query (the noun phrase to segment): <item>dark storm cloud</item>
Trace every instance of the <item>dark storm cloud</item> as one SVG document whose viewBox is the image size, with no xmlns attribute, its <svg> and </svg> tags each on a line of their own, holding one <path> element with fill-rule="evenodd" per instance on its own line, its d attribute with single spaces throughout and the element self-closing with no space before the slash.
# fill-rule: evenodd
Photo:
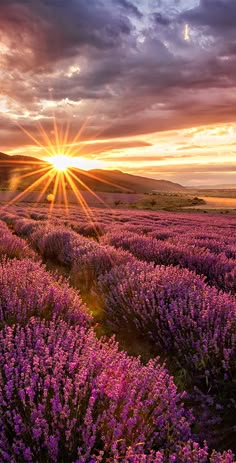
<svg viewBox="0 0 236 463">
<path fill-rule="evenodd" d="M 236 4 L 235 0 L 201 0 L 198 6 L 184 13 L 183 16 L 186 20 L 192 23 L 197 25 L 208 26 L 212 29 L 213 33 L 225 31 L 228 32 L 232 28 L 234 29 L 236 25 Z"/>
<path fill-rule="evenodd" d="M 236 0 L 201 0 L 198 6 L 193 7 L 193 0 L 176 2 L 175 0 L 144 2 L 136 0 L 0 0 L 0 38 L 5 47 L 1 48 L 0 61 L 1 69 L 0 80 L 2 96 L 8 97 L 12 115 L 29 113 L 28 125 L 34 127 L 33 118 L 39 115 L 44 118 L 46 127 L 52 111 L 50 105 L 44 104 L 52 98 L 59 105 L 54 108 L 59 119 L 67 118 L 69 111 L 74 117 L 72 131 L 78 127 L 87 113 L 86 106 L 98 104 L 99 109 L 92 127 L 87 131 L 88 135 L 102 129 L 100 137 L 111 137 L 129 136 L 211 123 L 232 121 L 235 117 L 236 27 Z M 184 40 L 184 27 L 187 22 L 190 28 L 190 40 Z"/>
<path fill-rule="evenodd" d="M 14 61 L 18 67 L 23 66 L 52 64 L 55 60 L 76 56 L 77 53 L 82 53 L 81 48 L 88 46 L 98 50 L 110 50 L 119 46 L 123 38 L 131 33 L 132 26 L 128 16 L 123 14 L 116 15 L 111 6 L 107 7 L 105 2 L 97 0 L 59 0 L 15 1 L 1 0 L 1 7 L 0 22 L 1 32 L 8 35 L 10 43 L 15 47 L 14 54 L 10 53 L 8 57 L 10 64 Z M 19 53 L 18 60 L 16 54 Z"/>
</svg>

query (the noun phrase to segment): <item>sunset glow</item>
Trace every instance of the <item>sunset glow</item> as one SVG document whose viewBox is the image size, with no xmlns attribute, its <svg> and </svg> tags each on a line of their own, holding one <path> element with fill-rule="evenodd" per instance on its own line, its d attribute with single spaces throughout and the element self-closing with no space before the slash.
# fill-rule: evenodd
<svg viewBox="0 0 236 463">
<path fill-rule="evenodd" d="M 87 170 L 103 168 L 106 166 L 106 163 L 98 160 L 94 160 L 86 158 L 70 156 L 65 154 L 57 154 L 51 157 L 45 158 L 45 160 L 52 164 L 53 164 L 54 168 L 59 171 L 64 172 L 70 167 L 78 168 L 79 169 L 83 170 Z"/>
<path fill-rule="evenodd" d="M 94 180 L 100 184 L 108 185 L 116 188 L 117 185 L 102 178 L 94 171 L 89 172 L 89 169 L 96 169 L 103 165 L 102 162 L 78 156 L 80 140 L 88 122 L 87 118 L 82 126 L 71 140 L 70 128 L 68 123 L 66 129 L 61 128 L 54 114 L 53 121 L 53 135 L 47 133 L 42 124 L 38 124 L 38 132 L 35 136 L 22 125 L 18 124 L 19 129 L 27 136 L 29 140 L 33 141 L 32 150 L 40 149 L 44 155 L 44 160 L 37 162 L 37 169 L 33 168 L 35 161 L 30 161 L 32 168 L 30 172 L 17 177 L 16 185 L 21 184 L 27 179 L 31 179 L 30 184 L 12 198 L 3 208 L 4 209 L 20 201 L 27 199 L 31 193 L 37 193 L 36 204 L 38 204 L 41 200 L 46 199 L 50 205 L 49 208 L 49 217 L 51 217 L 56 204 L 63 204 L 65 207 L 65 214 L 70 215 L 70 203 L 68 199 L 68 189 L 72 192 L 75 199 L 86 215 L 88 222 L 94 228 L 95 236 L 99 234 L 95 222 L 95 218 L 91 209 L 85 199 L 82 191 L 89 192 L 91 196 L 97 200 L 102 205 L 107 207 L 107 204 L 87 184 L 86 180 Z M 25 161 L 18 160 L 16 155 L 13 160 L 0 160 L 0 166 L 5 163 L 21 168 Z M 83 174 L 81 178 L 78 174 Z M 32 179 L 37 176 L 36 180 Z M 60 152 L 56 151 L 60 148 Z"/>
</svg>

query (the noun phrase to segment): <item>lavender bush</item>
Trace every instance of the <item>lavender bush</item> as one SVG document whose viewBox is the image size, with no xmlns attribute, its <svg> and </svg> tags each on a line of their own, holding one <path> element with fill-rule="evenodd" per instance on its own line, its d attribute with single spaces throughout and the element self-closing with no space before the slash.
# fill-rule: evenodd
<svg viewBox="0 0 236 463">
<path fill-rule="evenodd" d="M 36 220 L 24 218 L 22 218 L 18 220 L 17 219 L 14 225 L 14 230 L 16 234 L 26 238 L 29 238 L 32 233 L 44 224 L 41 222 L 36 222 Z"/>
<path fill-rule="evenodd" d="M 232 381 L 236 371 L 235 359 L 236 355 L 236 302 L 233 296 L 219 292 L 214 288 L 207 286 L 203 279 L 192 272 L 174 267 L 155 267 L 149 264 L 132 262 L 124 266 L 114 268 L 111 272 L 99 278 L 100 296 L 104 302 L 104 309 L 110 325 L 117 329 L 125 323 L 129 330 L 136 329 L 145 336 L 149 336 L 160 352 L 165 352 L 176 359 L 182 367 L 192 373 L 196 379 L 205 380 L 207 387 L 216 387 L 218 380 L 221 388 L 225 380 Z"/>
<path fill-rule="evenodd" d="M 122 248 L 130 252 L 139 259 L 149 262 L 153 262 L 157 265 L 176 265 L 193 270 L 197 273 L 205 275 L 209 284 L 213 285 L 225 291 L 230 291 L 235 293 L 236 289 L 236 261 L 227 257 L 223 252 L 218 255 L 212 253 L 207 249 L 201 247 L 186 245 L 184 241 L 178 246 L 170 242 L 163 241 L 129 232 L 119 231 L 114 230 L 108 233 L 101 238 L 102 244 L 109 244 L 118 248 Z"/>
<path fill-rule="evenodd" d="M 20 238 L 12 234 L 12 233 L 4 223 L 0 221 L 0 259 L 5 256 L 9 258 L 16 258 L 21 259 L 27 257 L 34 259 L 36 258 L 34 251 L 30 248 L 26 242 Z"/>
<path fill-rule="evenodd" d="M 48 273 L 42 265 L 29 259 L 26 259 L 21 261 L 15 260 L 0 263 L 0 325 L 8 324 L 12 324 L 16 322 L 24 323 L 32 316 L 39 316 L 43 318 L 50 319 L 59 315 L 67 319 L 73 320 L 82 325 L 86 324 L 90 321 L 90 317 L 86 308 L 82 302 L 77 292 L 71 289 L 67 283 Z"/>
<path fill-rule="evenodd" d="M 207 448 L 202 449 L 192 441 L 190 428 L 191 416 L 186 414 L 172 379 L 163 367 L 151 360 L 147 366 L 142 366 L 139 360 L 130 358 L 118 350 L 118 346 L 111 340 L 108 344 L 97 340 L 92 332 L 76 327 L 69 326 L 64 322 L 47 322 L 32 318 L 27 326 L 23 328 L 18 325 L 4 328 L 0 333 L 0 451 L 2 462 L 22 463 L 45 462 L 61 462 L 89 463 L 118 461 L 137 462 L 207 462 Z M 225 456 L 212 456 L 211 463 L 233 463 L 232 453 L 228 452 Z"/>
<path fill-rule="evenodd" d="M 39 228 L 31 236 L 31 240 L 33 244 L 43 257 L 57 261 L 61 264 L 71 267 L 74 260 L 97 246 L 97 243 L 91 240 L 82 237 L 71 230 L 66 228 L 53 226 L 44 227 L 39 225 Z"/>
<path fill-rule="evenodd" d="M 87 250 L 87 252 L 82 254 L 74 259 L 71 270 L 70 274 L 70 278 L 73 284 L 78 287 L 84 292 L 90 291 L 93 286 L 96 285 L 98 277 L 103 274 L 110 271 L 114 266 L 118 266 L 134 260 L 133 256 L 127 252 L 121 250 L 117 250 L 111 246 L 104 246 L 98 245 Z"/>
</svg>

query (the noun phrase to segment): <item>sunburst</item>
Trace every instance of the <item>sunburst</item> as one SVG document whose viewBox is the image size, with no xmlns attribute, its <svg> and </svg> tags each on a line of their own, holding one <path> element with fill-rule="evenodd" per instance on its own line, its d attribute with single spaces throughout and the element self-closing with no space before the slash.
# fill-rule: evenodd
<svg viewBox="0 0 236 463">
<path fill-rule="evenodd" d="M 95 220 L 93 213 L 86 201 L 83 195 L 82 191 L 87 191 L 103 205 L 112 211 L 110 207 L 80 178 L 79 173 L 83 173 L 83 178 L 86 177 L 109 185 L 113 187 L 122 189 L 119 185 L 105 180 L 101 178 L 93 173 L 87 172 L 79 167 L 82 164 L 86 169 L 86 159 L 78 157 L 81 148 L 80 146 L 81 136 L 90 119 L 89 116 L 72 140 L 70 140 L 70 125 L 68 122 L 64 130 L 59 126 L 54 115 L 53 122 L 54 139 L 51 138 L 40 122 L 37 125 L 39 137 L 32 135 L 29 131 L 19 124 L 16 125 L 33 141 L 36 146 L 41 148 L 46 153 L 46 162 L 39 161 L 36 169 L 19 177 L 19 181 L 36 175 L 40 178 L 34 181 L 23 191 L 16 195 L 4 208 L 24 199 L 30 193 L 40 190 L 35 202 L 35 205 L 44 198 L 47 198 L 49 203 L 49 218 L 52 216 L 54 205 L 62 200 L 65 207 L 66 214 L 69 215 L 69 202 L 67 192 L 68 186 L 77 201 L 85 213 L 90 223 L 96 228 L 94 224 Z M 15 164 L 21 164 L 25 162 L 13 160 Z M 91 163 L 88 159 L 88 167 L 91 168 Z M 126 193 L 127 189 L 123 188 Z"/>
</svg>

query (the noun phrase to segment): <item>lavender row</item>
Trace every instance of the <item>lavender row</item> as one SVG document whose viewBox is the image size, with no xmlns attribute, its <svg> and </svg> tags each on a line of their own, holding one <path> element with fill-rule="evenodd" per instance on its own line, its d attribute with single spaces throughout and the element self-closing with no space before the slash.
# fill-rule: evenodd
<svg viewBox="0 0 236 463">
<path fill-rule="evenodd" d="M 201 238 L 207 241 L 214 239 L 223 246 L 232 244 L 235 245 L 235 241 L 234 237 L 236 225 L 235 216 L 229 215 L 226 217 L 211 215 L 207 216 L 203 214 L 157 213 L 128 210 L 130 211 L 120 210 L 91 209 L 91 215 L 93 218 L 93 223 L 89 223 L 87 218 L 81 209 L 72 207 L 70 210 L 70 215 L 63 214 L 63 207 L 56 208 L 53 214 L 54 220 L 68 225 L 78 233 L 87 236 L 96 236 L 95 228 L 102 234 L 109 230 L 113 226 L 120 227 L 122 223 L 122 229 L 126 231 L 130 231 L 148 235 L 156 238 L 165 240 L 169 238 L 174 238 L 183 237 L 187 240 L 192 237 L 197 239 Z M 46 208 L 38 207 L 39 212 L 35 212 L 29 204 L 27 208 L 23 207 L 15 207 L 8 212 L 2 213 L 2 218 L 10 223 L 16 216 L 39 221 L 47 219 Z"/>
<path fill-rule="evenodd" d="M 185 234 L 194 232 L 203 235 L 214 234 L 229 239 L 233 237 L 236 226 L 236 220 L 235 215 L 231 214 L 224 216 L 212 214 L 198 214 L 158 212 L 119 209 L 91 208 L 91 219 L 98 225 L 122 224 L 122 226 L 133 227 L 139 227 L 139 231 L 142 229 L 144 233 L 153 231 L 153 233 L 164 232 L 176 235 Z M 39 220 L 46 220 L 48 216 L 48 206 L 37 205 L 37 213 L 35 210 L 35 206 L 28 204 L 27 208 L 24 202 L 22 205 L 17 205 L 9 207 L 1 214 L 5 215 L 16 215 L 30 219 Z M 56 219 L 63 220 L 74 225 L 79 228 L 81 226 L 82 233 L 86 224 L 89 228 L 88 218 L 82 209 L 71 205 L 68 216 L 62 205 L 61 207 L 54 207 L 53 216 Z"/>
<path fill-rule="evenodd" d="M 182 396 L 178 394 L 172 379 L 163 367 L 151 360 L 147 366 L 119 351 L 118 347 L 112 340 L 108 343 L 96 340 L 92 331 L 87 331 L 78 327 L 69 326 L 64 322 L 47 322 L 32 318 L 27 326 L 7 327 L 0 331 L 0 454 L 1 462 L 22 463 L 44 462 L 49 463 L 104 463 L 117 462 L 139 463 L 234 463 L 232 452 L 225 452 L 222 456 L 214 451 L 210 458 L 206 446 L 202 448 L 192 440 L 190 427 L 192 420 L 191 416 L 185 412 L 182 403 Z"/>
<path fill-rule="evenodd" d="M 116 331 L 125 325 L 131 332 L 135 329 L 143 335 L 148 336 L 155 345 L 158 352 L 168 354 L 168 358 L 173 358 L 193 379 L 194 384 L 220 392 L 231 390 L 231 394 L 235 394 L 233 378 L 236 374 L 236 302 L 234 297 L 226 293 L 220 293 L 214 288 L 207 286 L 203 279 L 187 269 L 180 269 L 176 267 L 155 267 L 151 264 L 139 262 L 115 268 L 109 273 L 99 278 L 100 291 L 99 297 L 103 300 L 105 314 L 109 323 Z"/>
<path fill-rule="evenodd" d="M 53 275 L 46 271 L 45 267 L 38 262 L 35 262 L 30 259 L 24 259 L 20 261 L 16 260 L 4 261 L 0 264 L 0 325 L 19 323 L 24 324 L 28 321 L 30 317 L 35 316 L 49 320 L 58 317 L 63 318 L 71 322 L 84 326 L 88 325 L 91 321 L 91 317 L 86 307 L 81 300 L 78 292 L 69 287 L 69 285 L 56 275 Z"/>
<path fill-rule="evenodd" d="M 31 219 L 23 219 L 15 218 L 13 227 L 16 233 L 28 239 L 31 244 L 45 259 L 49 259 L 59 263 L 61 265 L 65 266 L 69 269 L 71 282 L 76 286 L 82 289 L 83 293 L 89 291 L 92 285 L 96 284 L 97 278 L 102 274 L 109 271 L 116 265 L 120 265 L 134 259 L 132 255 L 122 250 L 118 250 L 111 246 L 104 246 L 100 244 L 92 239 L 85 238 L 69 228 L 46 222 L 37 222 Z"/>
<path fill-rule="evenodd" d="M 236 292 L 236 261 L 227 257 L 223 252 L 218 255 L 212 253 L 208 250 L 200 247 L 188 245 L 184 243 L 184 238 L 178 246 L 172 243 L 151 238 L 133 233 L 114 230 L 108 233 L 101 238 L 102 244 L 111 245 L 120 248 L 132 253 L 137 258 L 149 262 L 153 262 L 157 265 L 171 265 L 178 266 L 192 270 L 199 274 L 206 276 L 208 283 L 215 286 L 220 290 Z"/>
</svg>

